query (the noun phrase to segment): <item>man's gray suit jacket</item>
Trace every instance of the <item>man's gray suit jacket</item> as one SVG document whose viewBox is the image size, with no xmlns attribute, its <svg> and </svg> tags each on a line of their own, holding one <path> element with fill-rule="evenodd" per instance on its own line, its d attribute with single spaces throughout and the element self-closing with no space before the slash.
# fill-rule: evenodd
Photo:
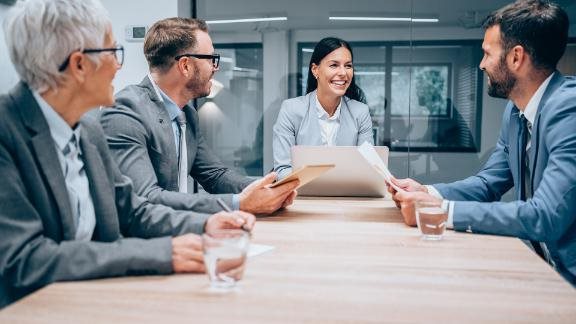
<svg viewBox="0 0 576 324">
<path fill-rule="evenodd" d="M 122 173 L 133 179 L 135 189 L 138 194 L 148 198 L 151 202 L 166 205 L 179 210 L 193 210 L 199 212 L 217 212 L 223 210 L 215 200 L 219 197 L 232 206 L 232 193 L 238 193 L 252 181 L 250 178 L 242 176 L 223 165 L 207 145 L 199 129 L 198 115 L 195 109 L 185 106 L 184 110 L 187 120 L 186 141 L 189 175 L 199 182 L 206 191 L 213 195 L 184 193 L 178 192 L 178 161 L 171 121 L 162 101 L 157 95 L 149 78 L 145 77 L 140 84 L 128 86 L 117 94 L 115 106 L 101 111 L 100 119 L 111 151 Z"/>
<path fill-rule="evenodd" d="M 175 211 L 167 207 L 151 204 L 133 194 L 131 180 L 121 175 L 112 159 L 99 124 L 84 118 L 79 122 L 82 128 L 80 142 L 91 194 L 95 207 L 96 225 L 92 241 L 75 241 L 75 226 L 69 198 L 55 145 L 47 123 L 32 93 L 24 83 L 20 83 L 8 94 L 0 97 L 0 176 L 2 182 L 0 189 L 0 307 L 52 282 L 59 281 L 81 280 L 104 277 L 145 274 L 166 274 L 172 272 L 172 252 L 170 236 L 191 232 L 201 233 L 208 215 Z"/>
<path fill-rule="evenodd" d="M 499 137 L 495 150 L 481 171 L 476 175 L 455 183 L 434 185 L 444 198 L 455 201 L 453 214 L 454 228 L 458 230 L 518 237 L 522 239 L 546 243 L 557 271 L 576 286 L 576 78 L 563 76 L 557 71 L 553 76 L 540 102 L 532 129 L 531 144 L 529 151 L 531 178 L 532 198 L 525 201 L 520 200 L 521 167 L 519 130 L 520 124 L 519 111 L 511 101 L 505 109 Z M 511 202 L 498 202 L 503 194 L 514 186 L 518 200 Z"/>
</svg>

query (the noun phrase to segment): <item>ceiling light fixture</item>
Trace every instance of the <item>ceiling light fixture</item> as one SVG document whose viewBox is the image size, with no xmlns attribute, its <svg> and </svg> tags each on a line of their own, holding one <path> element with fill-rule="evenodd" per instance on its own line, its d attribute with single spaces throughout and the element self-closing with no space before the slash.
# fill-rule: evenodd
<svg viewBox="0 0 576 324">
<path fill-rule="evenodd" d="M 436 23 L 440 20 L 436 18 L 422 18 L 400 17 L 362 17 L 340 16 L 332 16 L 328 18 L 331 20 L 355 21 L 379 21 L 402 22 L 431 22 Z"/>
<path fill-rule="evenodd" d="M 259 22 L 280 21 L 286 21 L 287 17 L 283 16 L 285 17 L 270 17 L 254 18 L 238 19 L 216 20 L 207 20 L 206 22 L 209 24 L 219 24 L 240 23 Z"/>
<path fill-rule="evenodd" d="M 439 19 L 435 18 L 412 18 L 412 22 L 421 22 L 425 23 L 426 22 L 435 23 L 439 22 Z"/>
</svg>

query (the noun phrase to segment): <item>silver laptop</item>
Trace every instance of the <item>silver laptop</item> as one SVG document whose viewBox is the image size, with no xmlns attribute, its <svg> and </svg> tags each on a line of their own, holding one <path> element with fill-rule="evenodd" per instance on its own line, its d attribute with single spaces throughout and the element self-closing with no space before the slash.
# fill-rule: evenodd
<svg viewBox="0 0 576 324">
<path fill-rule="evenodd" d="M 293 146 L 291 150 L 292 162 L 293 170 L 305 165 L 324 164 L 335 164 L 335 167 L 313 181 L 298 189 L 298 194 L 304 196 L 339 196 L 384 197 L 387 191 L 383 177 L 375 171 L 361 155 L 356 146 Z M 382 146 L 375 146 L 376 151 L 385 164 L 388 165 L 388 156 L 389 152 L 388 147 Z"/>
</svg>

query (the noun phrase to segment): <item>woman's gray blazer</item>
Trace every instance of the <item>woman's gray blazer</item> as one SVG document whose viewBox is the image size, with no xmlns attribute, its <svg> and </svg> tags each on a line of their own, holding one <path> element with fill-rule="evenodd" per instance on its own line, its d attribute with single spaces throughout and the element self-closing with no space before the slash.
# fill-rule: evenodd
<svg viewBox="0 0 576 324">
<path fill-rule="evenodd" d="M 280 180 L 291 172 L 291 147 L 297 145 L 304 145 L 319 146 L 323 145 L 320 126 L 317 115 L 316 104 L 316 90 L 304 96 L 288 99 L 283 102 L 277 119 L 273 129 L 273 146 L 274 168 Z M 373 144 L 372 129 L 372 123 L 368 106 L 360 102 L 351 99 L 347 97 L 343 97 L 340 116 L 340 125 L 336 139 L 336 146 L 357 146 L 367 141 Z"/>
</svg>

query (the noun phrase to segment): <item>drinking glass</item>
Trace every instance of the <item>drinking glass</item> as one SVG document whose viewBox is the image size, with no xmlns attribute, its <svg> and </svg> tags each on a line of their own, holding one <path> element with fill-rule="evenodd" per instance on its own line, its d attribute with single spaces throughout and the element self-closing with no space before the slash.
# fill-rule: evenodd
<svg viewBox="0 0 576 324">
<path fill-rule="evenodd" d="M 203 244 L 204 260 L 211 287 L 219 289 L 228 289 L 234 287 L 238 281 L 242 278 L 244 270 L 247 252 L 249 248 L 250 238 L 246 231 L 237 229 L 222 229 L 203 234 L 202 238 Z"/>
<path fill-rule="evenodd" d="M 448 217 L 448 211 L 446 207 L 443 207 L 442 201 L 417 201 L 415 205 L 417 225 L 421 232 L 423 240 L 432 240 L 434 241 L 442 239 L 444 234 Z"/>
</svg>

